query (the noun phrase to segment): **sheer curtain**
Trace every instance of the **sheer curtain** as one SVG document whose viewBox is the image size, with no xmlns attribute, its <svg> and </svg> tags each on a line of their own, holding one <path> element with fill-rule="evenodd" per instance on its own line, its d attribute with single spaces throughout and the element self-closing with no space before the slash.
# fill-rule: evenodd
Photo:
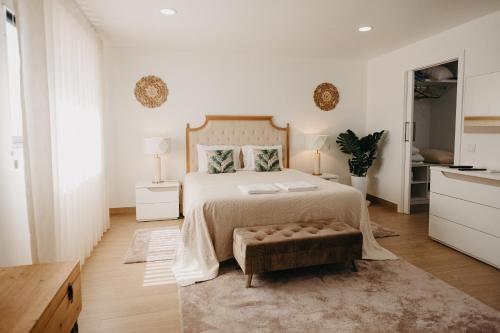
<svg viewBox="0 0 500 333">
<path fill-rule="evenodd" d="M 45 0 L 45 20 L 47 51 L 47 60 L 51 124 L 52 154 L 55 221 L 54 228 L 57 260 L 79 259 L 82 264 L 109 225 L 105 187 L 105 175 L 103 159 L 103 132 L 102 125 L 103 107 L 101 65 L 102 47 L 99 37 L 73 2 L 66 0 Z"/>
<path fill-rule="evenodd" d="M 20 30 L 24 108 L 27 143 L 30 225 L 35 258 L 40 262 L 67 260 L 79 260 L 82 264 L 109 225 L 103 156 L 102 114 L 103 110 L 101 63 L 102 44 L 96 32 L 72 0 L 23 0 L 17 2 Z"/>
</svg>

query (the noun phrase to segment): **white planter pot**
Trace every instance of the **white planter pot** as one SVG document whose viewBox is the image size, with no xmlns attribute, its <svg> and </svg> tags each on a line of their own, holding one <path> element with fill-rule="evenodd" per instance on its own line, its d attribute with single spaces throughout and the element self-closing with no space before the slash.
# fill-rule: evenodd
<svg viewBox="0 0 500 333">
<path fill-rule="evenodd" d="M 362 177 L 352 176 L 351 174 L 351 182 L 352 186 L 362 192 L 363 198 L 366 199 L 367 189 L 368 182 L 368 178 L 366 177 Z"/>
</svg>

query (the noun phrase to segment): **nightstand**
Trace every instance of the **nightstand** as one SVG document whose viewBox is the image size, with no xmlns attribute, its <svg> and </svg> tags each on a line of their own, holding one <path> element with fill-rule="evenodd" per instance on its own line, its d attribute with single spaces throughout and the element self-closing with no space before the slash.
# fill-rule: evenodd
<svg viewBox="0 0 500 333">
<path fill-rule="evenodd" d="M 166 181 L 158 184 L 151 182 L 138 182 L 136 185 L 136 221 L 147 221 L 173 219 L 179 218 L 179 192 L 180 184 L 176 181 Z"/>
<path fill-rule="evenodd" d="M 320 175 L 317 176 L 319 177 L 326 180 L 339 183 L 339 176 L 334 174 L 328 173 L 323 173 Z"/>
</svg>

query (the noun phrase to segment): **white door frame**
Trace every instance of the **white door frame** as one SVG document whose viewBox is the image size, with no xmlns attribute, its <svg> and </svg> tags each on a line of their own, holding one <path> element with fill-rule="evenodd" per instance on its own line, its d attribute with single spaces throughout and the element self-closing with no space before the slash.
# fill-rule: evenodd
<svg viewBox="0 0 500 333">
<path fill-rule="evenodd" d="M 405 87 L 406 91 L 405 98 L 405 111 L 403 119 L 403 142 L 402 171 L 403 169 L 401 186 L 402 206 L 402 212 L 406 214 L 410 214 L 410 197 L 411 187 L 409 186 L 410 182 L 411 166 L 411 159 L 412 153 L 411 149 L 413 134 L 413 126 L 414 92 L 414 70 L 410 70 L 405 73 Z"/>
<path fill-rule="evenodd" d="M 411 164 L 411 152 L 413 132 L 414 83 L 414 71 L 436 66 L 454 61 L 458 61 L 457 72 L 457 85 L 456 108 L 455 138 L 454 153 L 454 164 L 460 164 L 461 158 L 461 148 L 463 129 L 463 103 L 464 81 L 464 67 L 465 49 L 458 56 L 449 58 L 432 64 L 407 70 L 405 73 L 405 100 L 403 118 L 402 157 L 401 194 L 401 201 L 402 205 L 398 205 L 398 211 L 406 214 L 410 214 L 410 196 L 411 186 L 410 182 Z"/>
</svg>

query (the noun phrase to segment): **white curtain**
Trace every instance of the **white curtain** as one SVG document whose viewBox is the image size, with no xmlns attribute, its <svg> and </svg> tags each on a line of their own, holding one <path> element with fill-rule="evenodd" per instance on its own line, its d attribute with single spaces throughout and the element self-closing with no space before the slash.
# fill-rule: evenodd
<svg viewBox="0 0 500 333">
<path fill-rule="evenodd" d="M 103 116 L 102 82 L 101 67 L 102 47 L 100 39 L 73 2 L 65 0 L 46 0 L 46 16 L 47 46 L 51 118 L 55 207 L 55 235 L 57 260 L 78 259 L 83 263 L 108 226 L 108 219 L 104 177 L 102 120 Z"/>
<path fill-rule="evenodd" d="M 46 67 L 46 79 L 48 90 L 50 133 L 50 146 L 46 158 L 51 160 L 52 182 L 46 189 L 48 195 L 53 195 L 53 222 L 34 218 L 38 248 L 38 252 L 44 252 L 44 247 L 52 241 L 55 248 L 50 256 L 42 256 L 40 261 L 67 260 L 79 260 L 82 264 L 109 225 L 103 155 L 103 135 L 102 130 L 103 107 L 101 67 L 102 51 L 101 40 L 85 17 L 72 0 L 43 0 L 44 11 L 38 13 L 43 16 L 43 26 L 30 25 L 25 26 L 24 33 L 33 33 L 33 29 L 43 29 L 45 33 L 45 50 L 46 60 L 38 65 Z M 34 52 L 24 52 L 21 47 L 21 57 L 38 57 Z M 26 109 L 28 121 L 34 110 Z M 22 74 L 25 82 L 34 78 Z M 25 94 L 24 98 L 29 100 L 31 96 Z M 35 169 L 37 161 L 30 165 Z M 33 7 L 25 10 L 33 12 Z M 19 20 L 23 19 L 21 10 Z M 23 29 L 21 29 L 21 41 L 23 36 Z M 36 209 L 36 197 L 33 203 Z"/>
</svg>

